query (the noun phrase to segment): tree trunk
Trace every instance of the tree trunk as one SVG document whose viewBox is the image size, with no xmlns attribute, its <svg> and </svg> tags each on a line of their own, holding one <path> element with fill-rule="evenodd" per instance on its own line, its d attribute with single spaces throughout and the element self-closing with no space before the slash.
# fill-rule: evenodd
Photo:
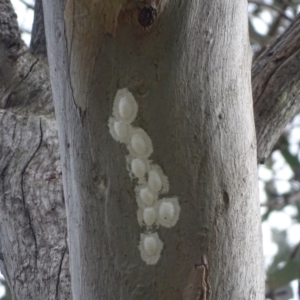
<svg viewBox="0 0 300 300">
<path fill-rule="evenodd" d="M 299 97 L 300 93 L 300 43 L 299 39 L 300 29 L 300 15 L 298 15 L 288 29 L 271 45 L 262 54 L 255 62 L 252 69 L 252 87 L 254 103 L 255 125 L 256 123 L 258 161 L 262 163 L 269 155 L 274 145 L 287 124 L 287 120 L 291 120 L 294 115 L 299 111 L 300 105 Z"/>
<path fill-rule="evenodd" d="M 65 212 L 65 207 L 63 202 L 61 180 L 61 167 L 59 161 L 56 126 L 54 120 L 35 116 L 27 117 L 0 110 L 0 135 L 5 138 L 5 147 L 1 148 L 0 172 L 1 176 L 0 205 L 1 213 L 0 217 L 1 239 L 0 249 L 1 253 L 1 269 L 11 289 L 16 300 L 39 299 L 70 299 L 70 282 L 68 269 L 69 257 L 66 239 Z"/>
<path fill-rule="evenodd" d="M 44 57 L 32 55 L 21 39 L 14 11 L 9 0 L 0 1 L 0 177 L 0 267 L 11 290 L 14 300 L 46 299 L 53 300 L 71 299 L 69 268 L 69 257 L 67 243 L 66 216 L 62 185 L 60 159 L 58 147 L 57 131 L 47 64 Z"/>
<path fill-rule="evenodd" d="M 259 205 L 257 190 L 256 147 L 250 80 L 251 58 L 247 28 L 247 1 L 184 1 L 157 2 L 150 7 L 142 5 L 142 1 L 123 1 L 119 0 L 102 2 L 68 0 L 65 4 L 60 1 L 44 1 L 48 57 L 58 123 L 68 224 L 72 293 L 74 299 L 196 299 L 263 299 L 263 276 Z M 173 228 L 151 227 L 151 232 L 156 232 L 163 245 L 158 261 L 149 265 L 141 255 L 140 236 L 150 229 L 139 225 L 137 218 L 136 190 L 138 183 L 130 178 L 126 164 L 130 158 L 125 143 L 117 143 L 109 132 L 108 121 L 112 115 L 117 91 L 126 88 L 132 93 L 138 106 L 137 116 L 132 124 L 134 128 L 143 128 L 150 138 L 154 149 L 149 163 L 159 165 L 169 180 L 169 191 L 166 197 L 178 197 L 180 208 L 179 220 Z"/>
</svg>

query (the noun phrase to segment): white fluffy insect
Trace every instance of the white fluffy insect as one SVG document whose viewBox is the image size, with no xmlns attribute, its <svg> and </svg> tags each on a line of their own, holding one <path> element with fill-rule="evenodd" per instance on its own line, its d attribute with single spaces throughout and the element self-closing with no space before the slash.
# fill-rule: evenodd
<svg viewBox="0 0 300 300">
<path fill-rule="evenodd" d="M 117 136 L 121 139 L 125 139 L 128 135 L 129 130 L 128 125 L 128 124 L 122 121 L 115 121 L 114 124 L 114 130 Z"/>
<path fill-rule="evenodd" d="M 157 193 L 161 190 L 163 185 L 161 177 L 157 170 L 150 170 L 148 173 L 148 184 L 151 189 L 152 190 Z"/>
<path fill-rule="evenodd" d="M 143 137 L 140 133 L 136 133 L 132 135 L 130 143 L 132 148 L 138 155 L 142 155 L 146 153 L 147 147 L 146 143 Z"/>
<path fill-rule="evenodd" d="M 109 120 L 108 124 L 109 130 L 110 133 L 115 140 L 122 143 L 128 144 L 129 140 L 130 140 L 131 134 L 133 130 L 131 125 L 127 122 L 123 121 L 118 121 L 115 117 L 111 117 Z"/>
<path fill-rule="evenodd" d="M 147 205 L 148 206 L 152 206 L 157 197 L 148 187 L 145 187 L 141 189 L 139 193 L 139 196 L 143 203 Z"/>
<path fill-rule="evenodd" d="M 151 189 L 157 193 L 164 194 L 169 192 L 169 181 L 167 177 L 163 172 L 160 166 L 156 165 L 151 165 L 150 167 L 150 171 L 148 171 L 148 184 Z"/>
<path fill-rule="evenodd" d="M 179 203 L 177 198 L 163 198 L 163 199 L 157 202 L 156 205 L 156 209 L 158 206 L 158 220 L 161 225 L 165 227 L 170 227 L 174 226 L 177 222 L 179 217 L 180 209 Z"/>
<path fill-rule="evenodd" d="M 134 97 L 130 91 L 126 88 L 117 91 L 117 93 L 115 97 L 114 104 L 113 113 L 115 117 L 119 120 L 124 120 L 130 123 L 136 118 L 138 107 Z"/>
<path fill-rule="evenodd" d="M 152 226 L 155 222 L 157 218 L 157 214 L 155 209 L 152 207 L 148 207 L 144 209 L 143 214 L 143 220 L 147 226 Z"/>
<path fill-rule="evenodd" d="M 139 246 L 139 251 L 140 249 L 142 259 L 149 265 L 156 264 L 159 259 L 161 251 L 163 247 L 163 244 L 159 238 L 159 237 L 157 233 L 154 233 L 150 234 L 141 234 L 141 238 Z"/>
<path fill-rule="evenodd" d="M 175 215 L 175 209 L 173 203 L 169 202 L 162 202 L 159 209 L 159 215 L 160 219 L 162 219 L 166 221 L 171 222 L 173 219 Z"/>
<path fill-rule="evenodd" d="M 150 237 L 145 237 L 144 242 L 144 248 L 146 252 L 149 256 L 154 256 L 157 252 L 158 248 L 158 245 L 157 240 L 152 236 L 148 236 Z"/>
<path fill-rule="evenodd" d="M 147 231 L 151 231 L 153 224 L 169 227 L 174 226 L 178 220 L 180 211 L 180 207 L 177 198 L 164 198 L 158 201 L 158 195 L 169 192 L 169 183 L 161 168 L 157 165 L 153 165 L 148 158 L 152 154 L 153 150 L 152 141 L 146 132 L 140 128 L 133 128 L 131 124 L 137 116 L 138 106 L 133 94 L 126 88 L 117 91 L 114 101 L 113 114 L 108 123 L 110 133 L 116 141 L 126 144 L 129 154 L 126 158 L 127 166 L 131 179 L 137 179 L 138 183 L 135 188 L 136 198 L 138 205 L 137 216 L 139 224 L 143 227 L 146 223 Z M 149 265 L 156 264 L 159 259 L 163 245 L 157 233 L 149 233 L 141 235 L 139 247 L 142 259 Z"/>
<path fill-rule="evenodd" d="M 131 102 L 128 97 L 122 97 L 119 102 L 119 113 L 122 118 L 127 119 L 133 114 L 134 108 Z"/>
<path fill-rule="evenodd" d="M 136 128 L 132 130 L 131 135 L 130 141 L 128 145 L 128 149 L 130 153 L 133 157 L 143 158 L 147 158 L 152 154 L 153 150 L 152 143 L 150 138 L 144 130 L 140 128 Z"/>
<path fill-rule="evenodd" d="M 147 170 L 146 165 L 144 161 L 138 158 L 136 158 L 131 161 L 131 170 L 134 175 L 139 179 L 144 178 L 145 175 Z"/>
</svg>

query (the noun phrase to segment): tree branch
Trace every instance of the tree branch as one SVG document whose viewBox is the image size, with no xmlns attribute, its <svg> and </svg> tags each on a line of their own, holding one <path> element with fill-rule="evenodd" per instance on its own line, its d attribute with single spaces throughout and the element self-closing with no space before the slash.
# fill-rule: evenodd
<svg viewBox="0 0 300 300">
<path fill-rule="evenodd" d="M 264 7 L 269 8 L 276 11 L 283 17 L 290 21 L 292 21 L 292 19 L 288 16 L 285 14 L 284 10 L 283 10 L 279 7 L 275 5 L 267 4 L 263 2 L 255 0 L 248 0 L 248 3 L 256 4 L 255 5 Z"/>
<path fill-rule="evenodd" d="M 274 18 L 271 25 L 270 25 L 268 34 L 270 37 L 271 38 L 275 38 L 277 35 L 278 37 L 279 29 L 282 25 L 283 21 L 284 18 L 282 14 L 279 14 L 278 16 Z M 290 6 L 285 3 L 282 3 L 280 8 L 283 12 L 284 11 Z M 289 21 L 291 21 L 290 19 Z"/>
<path fill-rule="evenodd" d="M 30 49 L 32 53 L 36 54 L 47 55 L 46 42 L 44 24 L 44 18 L 42 0 L 36 0 L 34 9 L 35 11 L 34 16 L 34 20 L 32 28 L 31 39 Z"/>
<path fill-rule="evenodd" d="M 249 28 L 249 32 L 250 40 L 257 43 L 262 47 L 266 46 L 268 44 L 269 40 L 269 36 L 267 35 L 263 35 L 257 32 L 254 27 L 250 19 L 248 23 Z"/>
<path fill-rule="evenodd" d="M 299 100 L 300 94 L 300 16 L 299 14 L 288 29 L 269 47 L 258 58 L 254 63 L 252 69 L 252 85 L 254 105 L 254 112 L 257 136 L 258 161 L 263 162 L 270 152 L 286 125 L 300 108 L 300 102 Z"/>
<path fill-rule="evenodd" d="M 34 6 L 30 4 L 23 0 L 18 0 L 25 5 L 28 9 L 34 9 Z"/>
</svg>

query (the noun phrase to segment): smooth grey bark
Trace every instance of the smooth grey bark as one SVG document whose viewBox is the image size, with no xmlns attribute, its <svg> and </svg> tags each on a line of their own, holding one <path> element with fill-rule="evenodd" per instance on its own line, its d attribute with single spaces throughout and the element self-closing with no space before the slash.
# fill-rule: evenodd
<svg viewBox="0 0 300 300">
<path fill-rule="evenodd" d="M 251 56 L 247 28 L 247 1 L 170 1 L 153 26 L 145 32 L 136 21 L 136 1 L 130 2 L 119 15 L 112 11 L 120 2 L 60 1 L 44 1 L 46 32 L 51 79 L 58 123 L 67 212 L 73 299 L 195 299 L 205 299 L 201 277 L 195 270 L 195 264 L 204 253 L 208 258 L 211 299 L 263 299 L 263 275 L 259 205 L 257 194 L 256 145 L 250 83 Z M 132 91 L 139 105 L 138 118 L 135 125 L 144 128 L 152 139 L 155 151 L 151 158 L 162 166 L 170 181 L 170 193 L 179 197 L 181 212 L 178 224 L 173 229 L 158 229 L 164 245 L 162 256 L 156 266 L 148 266 L 141 260 L 138 246 L 141 229 L 137 223 L 135 194 L 126 169 L 125 156 L 127 152 L 124 146 L 115 142 L 109 134 L 107 123 L 112 112 L 113 100 L 118 89 L 126 87 Z M 184 292 L 190 283 L 193 287 L 190 295 Z M 106 20 L 101 14 L 106 9 Z"/>
<path fill-rule="evenodd" d="M 298 15 L 288 29 L 269 47 L 262 54 L 254 63 L 252 69 L 252 87 L 254 103 L 254 109 L 257 139 L 258 162 L 263 162 L 269 155 L 273 147 L 286 125 L 300 109 L 300 103 L 299 99 L 300 95 L 300 43 L 299 39 L 300 31 L 300 15 Z"/>
</svg>

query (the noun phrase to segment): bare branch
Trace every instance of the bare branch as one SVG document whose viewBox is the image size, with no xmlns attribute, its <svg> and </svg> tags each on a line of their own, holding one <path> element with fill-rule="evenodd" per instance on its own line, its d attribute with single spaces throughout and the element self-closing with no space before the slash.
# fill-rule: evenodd
<svg viewBox="0 0 300 300">
<path fill-rule="evenodd" d="M 46 43 L 45 33 L 44 22 L 44 18 L 42 0 L 36 0 L 35 3 L 34 22 L 33 20 L 32 33 L 30 47 L 31 52 L 35 54 L 45 55 L 47 54 Z"/>
<path fill-rule="evenodd" d="M 267 4 L 263 2 L 256 0 L 248 0 L 248 3 L 256 4 L 256 5 L 268 8 L 276 11 L 283 17 L 290 21 L 292 21 L 292 19 L 288 16 L 285 14 L 284 10 L 283 10 L 279 7 L 275 5 Z"/>
<path fill-rule="evenodd" d="M 254 27 L 250 19 L 248 23 L 249 29 L 249 34 L 251 41 L 253 41 L 257 43 L 262 47 L 267 45 L 268 44 L 270 39 L 268 35 L 262 35 L 257 32 Z"/>
<path fill-rule="evenodd" d="M 261 204 L 261 207 L 265 207 L 272 210 L 282 210 L 285 206 L 290 205 L 295 205 L 300 203 L 300 191 L 292 191 L 294 192 L 289 192 L 281 195 L 277 194 L 272 195 L 268 195 L 268 202 L 264 204 Z"/>
<path fill-rule="evenodd" d="M 23 0 L 19 0 L 20 2 L 24 4 L 27 8 L 32 9 L 34 9 L 34 6 L 30 4 Z"/>
<path fill-rule="evenodd" d="M 300 102 L 299 100 L 300 94 L 300 17 L 299 14 L 288 29 L 254 62 L 252 69 L 252 85 L 254 105 L 254 110 L 257 138 L 258 161 L 263 162 L 270 152 L 286 125 L 300 108 Z"/>
<path fill-rule="evenodd" d="M 21 26 L 20 28 L 20 32 L 22 33 L 31 34 L 31 31 Z"/>
<path fill-rule="evenodd" d="M 284 16 L 283 18 L 282 14 L 279 14 L 278 16 L 274 18 L 271 25 L 269 29 L 268 35 L 273 38 L 277 37 L 279 33 L 279 29 L 283 22 Z M 285 11 L 289 6 L 288 4 L 284 3 L 280 4 L 282 5 L 280 9 L 283 11 Z"/>
</svg>

